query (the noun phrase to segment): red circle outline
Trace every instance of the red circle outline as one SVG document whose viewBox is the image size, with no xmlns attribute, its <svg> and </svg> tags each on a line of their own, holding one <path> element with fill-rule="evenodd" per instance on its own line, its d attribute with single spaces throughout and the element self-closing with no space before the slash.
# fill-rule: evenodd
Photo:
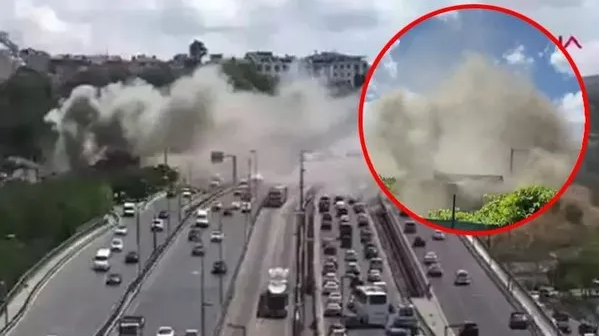
<svg viewBox="0 0 599 336">
<path fill-rule="evenodd" d="M 435 229 L 455 234 L 478 236 L 489 235 L 506 232 L 523 225 L 537 218 L 552 206 L 562 197 L 566 190 L 572 183 L 580 168 L 587 150 L 590 127 L 589 121 L 590 115 L 588 96 L 580 71 L 569 53 L 556 37 L 544 27 L 529 17 L 510 9 L 500 6 L 476 3 L 478 4 L 463 4 L 444 7 L 426 14 L 414 20 L 403 28 L 391 38 L 379 52 L 369 70 L 362 88 L 358 109 L 358 132 L 362 153 L 371 174 L 381 190 L 396 206 L 419 222 Z M 420 23 L 438 15 L 463 9 L 479 9 L 496 11 L 516 17 L 530 24 L 546 35 L 559 49 L 568 61 L 578 81 L 582 95 L 584 107 L 585 124 L 581 147 L 575 164 L 567 180 L 552 199 L 536 212 L 521 221 L 495 229 L 475 231 L 455 229 L 449 228 L 429 221 L 418 215 L 402 204 L 390 191 L 379 176 L 371 160 L 366 144 L 364 133 L 364 107 L 366 100 L 367 89 L 374 73 L 383 57 L 401 36 Z"/>
</svg>

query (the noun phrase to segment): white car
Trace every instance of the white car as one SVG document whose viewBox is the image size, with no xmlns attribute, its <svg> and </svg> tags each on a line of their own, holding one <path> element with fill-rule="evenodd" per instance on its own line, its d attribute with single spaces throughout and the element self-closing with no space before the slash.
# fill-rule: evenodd
<svg viewBox="0 0 599 336">
<path fill-rule="evenodd" d="M 223 207 L 222 203 L 223 202 L 217 201 L 212 204 L 212 210 L 216 211 L 220 211 L 222 208 Z"/>
<path fill-rule="evenodd" d="M 173 328 L 171 327 L 165 326 L 161 326 L 158 330 L 156 336 L 175 336 L 175 332 Z"/>
<path fill-rule="evenodd" d="M 337 277 L 336 273 L 330 272 L 328 273 L 326 273 L 323 277 L 323 283 L 325 283 L 331 281 L 338 283 L 339 282 Z"/>
<path fill-rule="evenodd" d="M 445 236 L 444 232 L 440 230 L 436 230 L 433 234 L 433 240 L 445 240 Z"/>
<path fill-rule="evenodd" d="M 262 175 L 263 174 L 257 173 L 256 173 L 252 175 L 252 180 L 257 181 L 262 181 L 264 179 Z"/>
<path fill-rule="evenodd" d="M 185 331 L 185 332 L 183 336 L 199 336 L 199 331 L 196 329 L 188 329 L 186 330 Z"/>
<path fill-rule="evenodd" d="M 347 215 L 343 215 L 339 217 L 341 218 L 339 219 L 341 223 L 349 223 L 350 221 L 350 217 Z"/>
<path fill-rule="evenodd" d="M 438 262 L 438 258 L 435 252 L 431 251 L 430 251 L 426 253 L 424 257 L 424 264 L 427 265 L 433 264 Z"/>
<path fill-rule="evenodd" d="M 342 325 L 338 324 L 334 324 L 330 326 L 329 331 L 329 335 L 332 336 L 347 336 L 347 332 L 346 328 Z"/>
<path fill-rule="evenodd" d="M 123 236 L 127 235 L 128 231 L 127 226 L 121 224 L 116 227 L 114 233 L 115 231 L 115 235 L 122 236 Z"/>
<path fill-rule="evenodd" d="M 344 260 L 348 262 L 357 262 L 358 258 L 356 251 L 352 249 L 349 249 L 345 251 L 345 255 Z"/>
<path fill-rule="evenodd" d="M 219 187 L 221 184 L 222 183 L 218 180 L 212 180 L 210 183 L 210 187 L 215 188 Z"/>
<path fill-rule="evenodd" d="M 250 202 L 242 202 L 241 205 L 241 212 L 244 213 L 250 213 L 252 207 Z"/>
<path fill-rule="evenodd" d="M 192 192 L 188 189 L 184 189 L 182 192 L 182 197 L 185 198 L 191 198 L 192 194 Z"/>
<path fill-rule="evenodd" d="M 239 210 L 241 207 L 241 203 L 238 201 L 235 201 L 231 202 L 231 208 L 235 210 Z"/>
<path fill-rule="evenodd" d="M 322 293 L 326 295 L 330 294 L 330 293 L 339 291 L 339 285 L 337 282 L 329 281 L 324 284 L 322 289 Z"/>
<path fill-rule="evenodd" d="M 160 219 L 157 218 L 152 221 L 151 228 L 152 231 L 162 232 L 164 229 L 164 221 Z"/>
<path fill-rule="evenodd" d="M 340 200 L 341 201 L 337 201 L 335 204 L 335 208 L 337 209 L 340 209 L 345 207 L 345 202 Z"/>
<path fill-rule="evenodd" d="M 114 238 L 111 242 L 111 250 L 114 251 L 120 252 L 123 250 L 124 246 L 123 240 L 119 238 Z"/>
<path fill-rule="evenodd" d="M 333 302 L 336 303 L 341 303 L 342 301 L 342 297 L 340 292 L 332 292 L 328 295 L 327 299 L 327 303 Z"/>
<path fill-rule="evenodd" d="M 210 241 L 213 242 L 222 242 L 222 241 L 224 238 L 224 234 L 220 231 L 212 231 L 210 237 Z"/>
<path fill-rule="evenodd" d="M 332 317 L 341 316 L 342 314 L 342 308 L 340 304 L 338 303 L 331 302 L 326 304 L 324 311 L 324 316 L 327 317 Z"/>
</svg>

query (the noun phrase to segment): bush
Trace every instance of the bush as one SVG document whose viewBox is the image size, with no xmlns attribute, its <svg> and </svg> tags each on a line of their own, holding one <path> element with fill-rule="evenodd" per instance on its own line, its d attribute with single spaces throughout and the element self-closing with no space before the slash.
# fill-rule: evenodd
<svg viewBox="0 0 599 336">
<path fill-rule="evenodd" d="M 522 220 L 533 214 L 542 208 L 557 192 L 555 189 L 534 185 L 535 186 L 524 187 L 508 193 L 488 194 L 484 196 L 486 202 L 481 209 L 473 212 L 456 212 L 456 217 L 458 220 L 491 225 L 489 224 L 502 226 L 512 224 Z M 429 212 L 428 217 L 432 219 L 451 219 L 451 209 L 437 209 Z"/>
</svg>

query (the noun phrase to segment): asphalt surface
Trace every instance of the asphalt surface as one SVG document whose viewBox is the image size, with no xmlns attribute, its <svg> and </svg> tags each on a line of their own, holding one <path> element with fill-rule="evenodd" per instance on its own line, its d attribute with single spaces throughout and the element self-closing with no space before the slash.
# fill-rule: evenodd
<svg viewBox="0 0 599 336">
<path fill-rule="evenodd" d="M 349 286 L 349 279 L 341 279 L 346 271 L 346 263 L 344 260 L 346 250 L 339 247 L 339 241 L 336 240 L 339 235 L 339 221 L 335 216 L 333 203 L 331 206 L 331 213 L 333 216 L 333 231 L 324 231 L 320 229 L 322 214 L 316 213 L 315 230 L 319 231 L 317 238 L 323 240 L 331 239 L 337 247 L 337 253 L 338 267 L 337 274 L 344 287 L 342 294 L 344 297 L 344 308 L 350 296 L 351 290 Z M 349 223 L 354 227 L 353 236 L 352 249 L 356 251 L 358 256 L 358 262 L 361 273 L 360 278 L 365 279 L 369 266 L 368 260 L 364 258 L 363 249 L 363 245 L 360 241 L 360 230 L 357 224 L 357 216 L 350 207 L 349 213 L 351 222 Z M 382 276 L 382 280 L 386 282 L 389 302 L 400 302 L 400 295 L 390 274 L 389 266 L 385 264 Z M 373 336 L 381 336 L 385 335 L 385 329 L 352 329 L 348 330 L 348 335 Z M 377 237 L 371 218 L 369 225 L 370 230 L 374 233 L 372 242 L 378 246 L 380 256 L 384 252 Z M 325 322 L 325 332 L 328 332 L 330 325 L 339 322 L 339 318 L 324 318 Z M 327 258 L 322 249 L 320 250 L 321 265 L 323 265 Z M 323 305 L 326 304 L 326 297 L 323 295 Z M 321 195 L 316 198 L 317 202 Z M 327 195 L 333 197 L 332 193 Z M 320 246 L 324 247 L 322 242 Z M 322 270 L 314 270 L 319 272 Z"/>
<path fill-rule="evenodd" d="M 457 236 L 447 233 L 445 241 L 432 241 L 434 230 L 424 225 L 417 225 L 417 234 L 406 235 L 410 243 L 418 234 L 427 241 L 426 248 L 414 248 L 416 254 L 421 262 L 428 251 L 434 251 L 437 255 L 445 275 L 441 278 L 431 278 L 433 289 L 450 324 L 458 324 L 468 320 L 478 324 L 481 335 L 494 336 L 517 335 L 534 335 L 528 330 L 511 330 L 508 326 L 510 314 L 516 310 L 507 300 L 502 292 L 469 252 Z M 455 274 L 460 268 L 468 271 L 472 279 L 471 286 L 454 286 Z"/>
<path fill-rule="evenodd" d="M 295 261 L 295 229 L 294 212 L 297 205 L 297 199 L 290 194 L 288 201 L 284 206 L 278 209 L 267 208 L 263 209 L 256 223 L 246 255 L 235 284 L 236 288 L 236 295 L 229 307 L 224 327 L 220 336 L 232 336 L 239 335 L 239 330 L 225 326 L 229 324 L 246 326 L 247 336 L 258 336 L 267 335 L 274 336 L 291 335 L 291 328 L 292 306 L 288 306 L 289 316 L 285 319 L 264 319 L 256 317 L 259 296 L 266 288 L 269 279 L 268 268 L 279 267 L 289 268 L 289 285 L 294 287 Z M 291 291 L 290 302 L 293 302 L 293 291 Z"/>
<path fill-rule="evenodd" d="M 47 283 L 35 298 L 30 307 L 16 326 L 8 332 L 9 336 L 55 335 L 70 336 L 92 335 L 102 326 L 109 314 L 114 304 L 122 297 L 128 284 L 135 279 L 137 272 L 137 266 L 124 264 L 124 256 L 129 251 L 136 250 L 136 219 L 129 217 L 121 220 L 128 228 L 128 234 L 122 238 L 124 243 L 124 252 L 114 252 L 111 258 L 111 272 L 121 273 L 123 280 L 123 285 L 116 287 L 105 286 L 105 273 L 96 272 L 92 271 L 92 259 L 99 248 L 109 247 L 114 235 L 112 230 L 103 235 L 84 248 L 63 266 Z M 141 207 L 140 228 L 140 262 L 144 263 L 149 257 L 153 248 L 153 236 L 149 227 L 154 216 L 161 210 L 167 210 L 169 201 L 172 224 L 176 224 L 178 204 L 178 199 L 167 201 L 164 197 L 149 204 L 145 210 Z M 161 245 L 167 233 L 157 233 L 157 242 Z"/>
<path fill-rule="evenodd" d="M 203 260 L 205 269 L 205 300 L 206 334 L 211 334 L 215 327 L 221 311 L 219 290 L 222 284 L 223 299 L 231 281 L 234 269 L 242 255 L 246 236 L 245 232 L 249 229 L 250 214 L 246 215 L 237 210 L 229 217 L 212 211 L 211 226 L 207 229 L 201 229 L 203 242 L 206 249 L 204 258 L 191 255 L 191 250 L 195 243 L 188 242 L 187 238 L 188 228 L 182 231 L 175 241 L 166 251 L 142 286 L 140 292 L 125 312 L 126 315 L 143 315 L 146 319 L 145 332 L 149 334 L 155 333 L 160 326 L 169 326 L 174 328 L 177 333 L 181 333 L 186 329 L 201 329 L 202 288 L 200 275 Z M 219 251 L 222 244 L 223 258 L 228 268 L 227 274 L 220 276 L 211 274 L 212 264 L 220 259 Z M 224 239 L 222 243 L 213 243 L 209 240 L 210 232 L 219 228 L 219 220 L 221 220 Z M 220 199 L 224 206 L 229 206 L 236 197 L 229 193 Z M 187 228 L 196 218 L 191 217 L 185 224 Z M 260 187 L 258 199 L 263 196 L 264 190 Z"/>
</svg>

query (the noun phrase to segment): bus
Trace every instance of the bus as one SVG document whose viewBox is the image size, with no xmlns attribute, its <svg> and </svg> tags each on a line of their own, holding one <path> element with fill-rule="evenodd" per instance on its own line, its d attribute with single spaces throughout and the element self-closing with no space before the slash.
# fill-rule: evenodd
<svg viewBox="0 0 599 336">
<path fill-rule="evenodd" d="M 387 292 L 377 286 L 369 285 L 364 285 L 355 287 L 350 307 L 352 311 L 356 314 L 361 324 L 371 327 L 385 328 L 389 319 L 390 312 Z"/>
</svg>

